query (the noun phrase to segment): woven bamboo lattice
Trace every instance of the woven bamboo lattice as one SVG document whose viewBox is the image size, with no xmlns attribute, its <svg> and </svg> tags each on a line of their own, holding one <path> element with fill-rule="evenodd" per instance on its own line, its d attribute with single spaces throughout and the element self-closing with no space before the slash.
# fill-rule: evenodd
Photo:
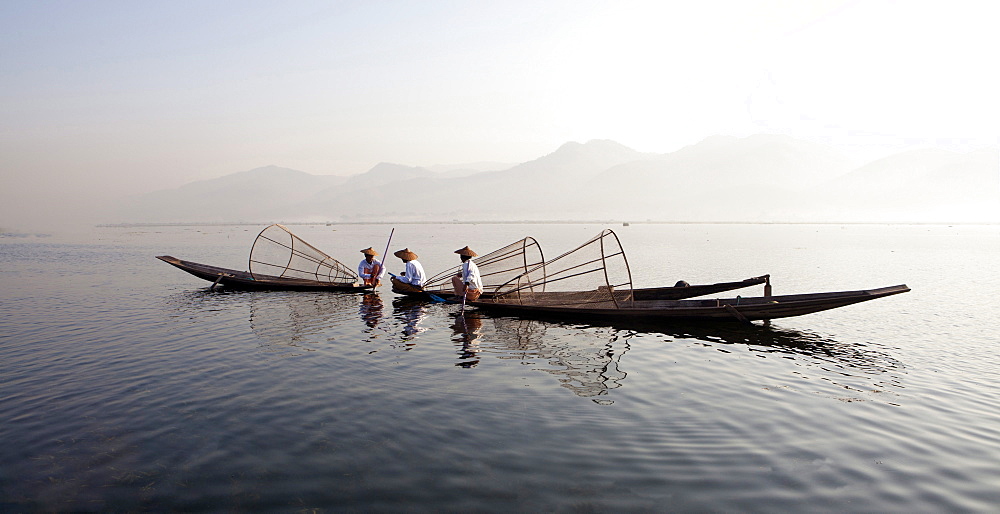
<svg viewBox="0 0 1000 514">
<path fill-rule="evenodd" d="M 536 268 L 541 268 L 535 275 L 544 277 L 544 255 L 538 242 L 533 237 L 527 237 L 482 256 L 474 258 L 483 282 L 483 290 L 487 295 L 498 292 L 502 292 L 503 287 L 514 287 L 507 284 L 514 278 Z M 428 291 L 449 291 L 452 287 L 451 278 L 461 271 L 461 264 L 429 278 L 423 288 Z"/>
<path fill-rule="evenodd" d="M 487 301 L 510 304 L 547 306 L 569 308 L 617 308 L 633 306 L 632 281 L 627 259 L 616 234 L 612 230 L 606 229 L 579 247 L 531 269 L 496 288 L 499 294 Z"/>
<path fill-rule="evenodd" d="M 328 283 L 347 284 L 358 281 L 358 275 L 338 261 L 304 241 L 280 224 L 273 224 L 264 229 L 257 237 L 250 252 L 249 269 L 251 274 L 255 279 L 270 278 L 298 279 Z"/>
</svg>

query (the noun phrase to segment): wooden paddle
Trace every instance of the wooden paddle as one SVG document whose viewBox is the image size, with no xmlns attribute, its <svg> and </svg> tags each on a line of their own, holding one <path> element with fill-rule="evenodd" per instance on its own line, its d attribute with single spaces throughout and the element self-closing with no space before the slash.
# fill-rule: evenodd
<svg viewBox="0 0 1000 514">
<path fill-rule="evenodd" d="M 378 277 L 384 267 L 384 263 L 388 249 L 390 245 L 392 237 L 394 233 L 394 226 L 391 230 L 384 253 L 382 255 L 383 258 L 380 265 L 374 265 L 372 269 L 372 279 L 373 281 L 371 286 L 373 291 L 377 288 L 378 282 Z"/>
</svg>

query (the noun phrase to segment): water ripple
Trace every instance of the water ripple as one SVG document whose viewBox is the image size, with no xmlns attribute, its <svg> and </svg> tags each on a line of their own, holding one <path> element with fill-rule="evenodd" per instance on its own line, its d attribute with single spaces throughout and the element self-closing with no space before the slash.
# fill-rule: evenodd
<svg viewBox="0 0 1000 514">
<path fill-rule="evenodd" d="M 104 235 L 97 244 L 0 243 L 0 352 L 3 356 L 0 396 L 1 440 L 0 505 L 16 511 L 260 510 L 597 511 L 991 511 L 998 503 L 1000 424 L 991 335 L 997 321 L 961 304 L 968 291 L 952 291 L 973 278 L 939 277 L 932 262 L 956 262 L 952 270 L 992 269 L 996 257 L 979 249 L 978 232 L 947 248 L 899 252 L 925 292 L 908 299 L 751 327 L 735 324 L 586 324 L 492 316 L 453 305 L 406 301 L 389 293 L 357 294 L 209 291 L 206 283 L 164 266 L 150 256 L 166 252 L 239 262 L 246 257 L 217 247 L 218 237 L 244 236 L 245 227 L 162 228 Z M 863 273 L 836 247 L 824 247 L 782 260 L 790 275 L 812 277 L 818 266 L 831 277 Z M 632 244 L 700 237 L 699 227 L 634 226 Z M 452 227 L 422 227 L 427 254 L 453 255 Z M 731 254 L 688 240 L 703 251 L 698 260 L 732 263 Z M 501 239 L 525 227 L 475 227 Z M 351 226 L 336 229 L 363 241 L 371 227 Z M 636 254 L 657 255 L 657 247 L 682 260 L 687 253 L 653 245 Z M 556 241 L 565 229 L 538 226 Z M 862 237 L 875 228 L 860 227 L 846 230 Z M 746 226 L 735 232 L 779 230 Z M 332 231 L 314 226 L 317 237 Z"/>
</svg>

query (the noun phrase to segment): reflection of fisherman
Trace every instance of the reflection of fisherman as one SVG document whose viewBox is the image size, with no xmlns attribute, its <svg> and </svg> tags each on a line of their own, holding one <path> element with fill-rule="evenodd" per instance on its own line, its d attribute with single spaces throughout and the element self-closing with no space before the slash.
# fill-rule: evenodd
<svg viewBox="0 0 1000 514">
<path fill-rule="evenodd" d="M 462 346 L 459 356 L 460 362 L 456 363 L 457 366 L 468 368 L 475 367 L 478 363 L 479 343 L 480 331 L 482 327 L 482 320 L 477 313 L 464 313 L 457 316 L 456 322 L 452 326 L 455 336 L 454 341 L 461 342 Z"/>
<path fill-rule="evenodd" d="M 398 298 L 393 301 L 394 314 L 395 318 L 405 323 L 403 329 L 404 340 L 411 338 L 423 330 L 418 326 L 424 315 L 426 308 L 426 303 L 421 301 L 417 302 L 403 298 Z"/>
<path fill-rule="evenodd" d="M 375 328 L 381 319 L 382 315 L 383 303 L 380 296 L 376 293 L 369 293 L 364 295 L 359 308 L 359 313 L 363 321 L 371 328 Z"/>
<path fill-rule="evenodd" d="M 417 260 L 417 254 L 405 248 L 405 249 L 394 252 L 394 255 L 402 260 L 405 265 L 405 271 L 398 276 L 392 276 L 391 280 L 394 291 L 422 291 L 422 287 L 426 279 L 425 273 L 423 267 Z"/>
<path fill-rule="evenodd" d="M 359 263 L 358 270 L 358 274 L 364 281 L 364 285 L 374 287 L 381 285 L 381 278 L 384 277 L 386 271 L 381 261 L 373 258 L 379 254 L 370 247 L 361 251 L 366 257 Z"/>
<path fill-rule="evenodd" d="M 477 266 L 471 259 L 478 255 L 467 246 L 463 248 L 455 251 L 454 253 L 459 254 L 462 262 L 461 271 L 452 278 L 452 281 L 455 295 L 460 297 L 464 296 L 467 300 L 474 301 L 481 295 L 483 287 L 480 273 Z"/>
</svg>

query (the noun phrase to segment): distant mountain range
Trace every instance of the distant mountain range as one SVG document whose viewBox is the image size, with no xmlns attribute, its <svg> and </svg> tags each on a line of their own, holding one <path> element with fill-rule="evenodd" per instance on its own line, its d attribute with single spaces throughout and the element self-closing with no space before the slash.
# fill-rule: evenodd
<svg viewBox="0 0 1000 514">
<path fill-rule="evenodd" d="M 773 135 L 758 135 L 742 138 L 715 136 L 668 154 L 641 153 L 612 141 L 571 142 L 538 159 L 514 165 L 492 163 L 428 168 L 382 163 L 363 173 L 348 177 L 314 175 L 273 165 L 135 197 L 118 213 L 119 222 L 149 223 L 164 222 L 380 221 L 523 220 L 542 221 L 563 220 L 791 222 L 937 222 L 1000 221 L 1000 153 L 996 147 L 962 154 L 939 150 L 908 151 L 857 167 L 834 147 Z"/>
</svg>

